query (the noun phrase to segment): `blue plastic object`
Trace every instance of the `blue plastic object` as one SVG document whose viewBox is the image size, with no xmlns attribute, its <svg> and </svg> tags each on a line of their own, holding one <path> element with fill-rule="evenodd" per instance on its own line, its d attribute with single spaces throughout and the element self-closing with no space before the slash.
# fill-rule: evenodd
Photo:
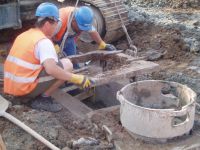
<svg viewBox="0 0 200 150">
<path fill-rule="evenodd" d="M 86 6 L 81 6 L 83 7 L 78 8 L 76 12 L 75 13 L 75 19 L 80 30 L 84 31 L 88 31 L 92 30 L 92 26 L 94 15 L 94 14 L 91 8 L 90 8 Z"/>
<path fill-rule="evenodd" d="M 38 6 L 36 10 L 35 16 L 40 17 L 52 17 L 57 21 L 61 20 L 59 18 L 59 11 L 57 7 L 57 6 L 52 3 L 45 2 L 47 3 L 43 3 Z"/>
<path fill-rule="evenodd" d="M 67 39 L 63 50 L 66 55 L 68 56 L 72 55 L 76 55 L 77 51 L 76 50 L 76 46 L 75 39 L 72 37 L 71 37 L 67 38 Z"/>
<path fill-rule="evenodd" d="M 74 37 L 71 37 L 67 38 L 65 46 L 63 50 L 66 55 L 67 53 L 67 56 L 74 55 L 78 54 L 77 53 L 76 43 Z M 73 68 L 76 69 L 80 68 L 78 64 L 74 64 L 73 62 Z"/>
<path fill-rule="evenodd" d="M 66 56 L 75 55 L 77 54 L 77 50 L 76 45 L 75 38 L 73 35 L 72 37 L 68 37 L 65 43 L 63 51 L 64 52 Z M 76 69 L 80 68 L 78 64 L 73 64 L 73 68 Z M 60 47 L 62 40 L 56 43 L 59 45 Z"/>
</svg>

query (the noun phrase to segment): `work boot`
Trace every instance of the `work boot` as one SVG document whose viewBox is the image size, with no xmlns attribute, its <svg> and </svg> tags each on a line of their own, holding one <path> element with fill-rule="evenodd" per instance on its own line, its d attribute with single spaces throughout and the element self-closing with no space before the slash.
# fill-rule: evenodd
<svg viewBox="0 0 200 150">
<path fill-rule="evenodd" d="M 51 112 L 57 112 L 61 110 L 62 108 L 62 106 L 56 102 L 55 101 L 52 97 L 45 97 L 39 96 L 37 97 L 33 100 L 30 102 L 30 106 L 34 109 L 39 110 L 43 110 Z"/>
</svg>

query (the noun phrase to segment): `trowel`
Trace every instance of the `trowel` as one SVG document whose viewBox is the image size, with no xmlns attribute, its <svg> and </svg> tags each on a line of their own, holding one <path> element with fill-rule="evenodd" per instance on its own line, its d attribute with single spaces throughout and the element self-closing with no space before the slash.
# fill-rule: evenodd
<svg viewBox="0 0 200 150">
<path fill-rule="evenodd" d="M 30 134 L 38 140 L 44 144 L 48 147 L 53 150 L 60 150 L 60 149 L 48 141 L 43 137 L 36 132 L 32 129 L 23 123 L 19 120 L 17 119 L 13 116 L 6 112 L 7 109 L 9 105 L 9 102 L 0 95 L 0 116 L 4 117 L 9 120 L 13 123 L 20 127 Z"/>
</svg>

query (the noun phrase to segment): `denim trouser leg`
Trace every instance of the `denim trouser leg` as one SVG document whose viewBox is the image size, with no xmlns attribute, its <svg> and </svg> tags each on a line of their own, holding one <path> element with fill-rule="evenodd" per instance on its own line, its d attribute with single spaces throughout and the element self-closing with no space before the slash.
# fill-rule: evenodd
<svg viewBox="0 0 200 150">
<path fill-rule="evenodd" d="M 67 56 L 74 55 L 76 55 L 76 44 L 74 38 L 67 38 L 64 48 L 64 50 L 63 50 Z"/>
<path fill-rule="evenodd" d="M 71 37 L 67 38 L 67 39 L 65 43 L 65 45 L 63 51 L 67 56 L 74 55 L 78 54 L 77 53 L 76 45 L 74 37 Z M 78 64 L 73 64 L 74 69 L 76 69 L 80 68 Z M 62 40 L 57 43 L 57 44 L 61 45 Z"/>
</svg>

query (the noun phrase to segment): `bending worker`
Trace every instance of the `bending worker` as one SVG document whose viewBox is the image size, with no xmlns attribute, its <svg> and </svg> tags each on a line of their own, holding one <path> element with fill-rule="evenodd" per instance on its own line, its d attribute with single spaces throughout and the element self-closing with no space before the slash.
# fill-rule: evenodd
<svg viewBox="0 0 200 150">
<path fill-rule="evenodd" d="M 34 28 L 32 28 L 19 35 L 15 40 L 13 45 L 5 62 L 4 69 L 4 92 L 13 96 L 22 98 L 25 97 L 29 97 L 34 98 L 30 103 L 32 108 L 36 109 L 49 111 L 54 112 L 61 110 L 62 106 L 55 102 L 51 96 L 52 92 L 54 91 L 61 85 L 66 81 L 79 85 L 80 85 L 84 88 L 88 88 L 91 84 L 90 80 L 86 77 L 82 75 L 73 74 L 72 72 L 73 66 L 70 60 L 66 58 L 59 60 L 55 49 L 51 39 L 55 32 L 55 30 L 59 21 L 59 10 L 54 4 L 50 3 L 42 3 L 37 7 L 36 14 L 37 20 Z"/>
<path fill-rule="evenodd" d="M 82 31 L 84 31 L 88 32 L 92 39 L 99 45 L 99 49 L 112 51 L 117 49 L 112 45 L 110 44 L 106 44 L 102 39 L 99 34 L 93 26 L 92 24 L 94 19 L 94 15 L 92 9 L 86 6 L 81 6 L 80 8 L 70 7 L 61 8 L 59 11 L 60 13 L 61 23 L 59 27 L 58 25 L 57 33 L 54 38 L 54 41 L 58 44 L 60 45 L 64 36 L 64 35 L 67 30 L 68 26 L 72 26 L 71 27 L 69 30 L 69 34 L 65 43 L 63 51 L 67 56 L 76 54 L 76 38 L 80 35 Z M 69 25 L 69 21 L 72 16 L 73 11 L 75 11 L 74 16 L 72 20 L 71 25 Z"/>
</svg>

